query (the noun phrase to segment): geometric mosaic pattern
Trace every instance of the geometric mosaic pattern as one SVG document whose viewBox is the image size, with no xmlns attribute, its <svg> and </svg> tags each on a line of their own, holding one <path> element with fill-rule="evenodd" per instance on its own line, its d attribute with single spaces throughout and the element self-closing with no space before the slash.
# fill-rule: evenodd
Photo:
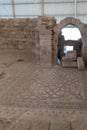
<svg viewBox="0 0 87 130">
<path fill-rule="evenodd" d="M 2 72 L 3 70 L 6 74 L 4 78 L 0 80 L 0 105 L 4 105 L 26 107 L 51 107 L 55 108 L 80 109 L 87 109 L 86 96 L 86 85 L 84 82 L 83 73 L 87 73 L 85 72 L 81 72 L 76 69 L 72 69 L 68 68 L 67 69 L 59 67 L 60 66 L 45 67 L 39 66 L 32 62 L 31 63 L 25 62 L 21 62 L 23 63 L 16 63 L 11 66 L 10 66 L 7 68 L 1 69 Z"/>
</svg>

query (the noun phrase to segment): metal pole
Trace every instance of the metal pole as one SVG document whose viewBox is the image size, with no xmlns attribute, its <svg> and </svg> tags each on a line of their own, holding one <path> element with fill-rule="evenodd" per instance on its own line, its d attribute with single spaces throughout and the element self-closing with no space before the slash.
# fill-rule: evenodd
<svg viewBox="0 0 87 130">
<path fill-rule="evenodd" d="M 75 19 L 77 16 L 77 0 L 75 0 Z"/>
<path fill-rule="evenodd" d="M 14 0 L 12 0 L 12 8 L 13 14 L 13 18 L 15 18 L 15 9 L 14 4 Z"/>
<path fill-rule="evenodd" d="M 41 0 L 41 15 L 44 16 L 44 0 Z"/>
</svg>

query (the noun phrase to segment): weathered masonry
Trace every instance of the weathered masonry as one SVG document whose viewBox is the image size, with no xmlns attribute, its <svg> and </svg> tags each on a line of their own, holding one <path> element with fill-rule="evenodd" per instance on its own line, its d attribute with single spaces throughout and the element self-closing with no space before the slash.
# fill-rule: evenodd
<svg viewBox="0 0 87 130">
<path fill-rule="evenodd" d="M 66 18 L 63 20 L 58 24 L 57 24 L 55 19 L 52 17 L 48 17 L 44 16 L 46 17 L 40 17 L 33 19 L 0 19 L 0 53 L 13 53 L 18 54 L 22 56 L 24 55 L 30 58 L 32 58 L 32 57 L 36 59 L 38 63 L 42 64 L 53 65 L 51 64 L 55 65 L 57 63 L 58 51 L 58 40 L 60 36 L 61 30 L 63 28 L 67 25 L 70 24 L 75 26 L 80 30 L 82 37 L 82 43 L 83 41 L 82 48 L 82 57 L 83 57 L 85 62 L 87 62 L 87 25 L 82 23 L 79 19 L 71 18 Z"/>
</svg>

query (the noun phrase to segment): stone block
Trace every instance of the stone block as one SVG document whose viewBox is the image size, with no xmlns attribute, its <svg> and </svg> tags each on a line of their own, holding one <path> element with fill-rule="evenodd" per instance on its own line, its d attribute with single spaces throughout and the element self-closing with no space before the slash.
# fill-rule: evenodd
<svg viewBox="0 0 87 130">
<path fill-rule="evenodd" d="M 67 60 L 62 60 L 61 65 L 62 67 L 69 68 L 77 68 L 77 61 Z"/>
<path fill-rule="evenodd" d="M 25 49 L 24 48 L 24 46 L 22 45 L 18 45 L 18 49 L 21 50 Z"/>
<path fill-rule="evenodd" d="M 72 121 L 71 125 L 72 123 L 72 130 L 87 130 L 87 120 L 82 118 L 83 119 L 80 119 Z"/>
<path fill-rule="evenodd" d="M 77 60 L 78 69 L 80 70 L 84 70 L 85 68 L 85 66 L 84 61 L 82 57 L 78 57 Z"/>
<path fill-rule="evenodd" d="M 31 127 L 31 121 L 28 119 L 22 119 L 15 121 L 10 127 L 8 130 L 29 130 Z"/>
<path fill-rule="evenodd" d="M 43 120 L 44 121 L 36 121 L 32 122 L 32 126 L 30 130 L 49 130 L 49 122 L 47 122 Z"/>
<path fill-rule="evenodd" d="M 46 40 L 42 41 L 41 40 L 40 45 L 41 47 L 45 46 L 49 47 L 47 46 L 51 46 L 51 41 L 44 41 Z"/>
<path fill-rule="evenodd" d="M 63 55 L 62 60 L 66 60 L 71 59 L 72 60 L 76 60 L 77 56 L 77 55 L 76 51 L 71 51 L 73 52 L 68 52 L 64 57 Z"/>
<path fill-rule="evenodd" d="M 54 121 L 56 122 L 51 122 L 50 129 L 51 130 L 72 130 L 71 127 L 71 123 L 69 122 L 65 122 L 67 121 L 63 122 L 65 121 Z"/>
<path fill-rule="evenodd" d="M 77 19 L 75 23 L 75 24 L 79 26 L 80 25 L 82 24 L 83 25 L 79 19 Z M 82 25 L 82 27 L 83 27 L 83 26 Z"/>
</svg>

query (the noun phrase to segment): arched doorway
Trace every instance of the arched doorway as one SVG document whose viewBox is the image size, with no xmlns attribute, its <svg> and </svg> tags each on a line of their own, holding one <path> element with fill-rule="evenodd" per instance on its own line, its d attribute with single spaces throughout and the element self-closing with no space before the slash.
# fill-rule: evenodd
<svg viewBox="0 0 87 130">
<path fill-rule="evenodd" d="M 76 57 L 81 57 L 82 55 L 82 44 L 83 46 L 82 41 L 82 36 L 80 31 L 77 27 L 70 24 L 65 26 L 63 27 L 65 28 L 62 28 L 61 32 L 58 37 L 58 43 L 57 48 L 58 46 L 57 51 L 58 49 L 57 57 L 58 55 L 57 59 L 57 63 L 60 64 L 62 59 L 66 56 L 68 56 L 67 59 L 69 58 L 70 59 L 70 54 L 72 57 L 71 58 L 74 59 L 76 59 Z"/>
<path fill-rule="evenodd" d="M 85 28 L 85 24 L 81 23 L 81 21 L 80 20 L 75 18 L 69 17 L 70 18 L 66 18 L 59 23 L 54 29 L 54 41 L 52 46 L 53 48 L 52 52 L 53 62 L 54 63 L 56 64 L 57 62 L 56 63 L 59 52 L 58 48 L 59 40 L 61 37 L 61 31 L 64 27 L 68 25 L 72 25 L 78 28 L 80 31 L 82 38 L 81 37 L 82 44 L 83 42 L 81 49 L 83 50 L 81 52 L 83 53 L 81 54 L 85 61 L 87 60 L 87 58 L 85 57 L 87 57 L 85 48 L 87 41 L 86 43 L 85 34 L 85 30 L 84 32 Z M 62 39 L 63 41 L 63 36 Z"/>
</svg>

